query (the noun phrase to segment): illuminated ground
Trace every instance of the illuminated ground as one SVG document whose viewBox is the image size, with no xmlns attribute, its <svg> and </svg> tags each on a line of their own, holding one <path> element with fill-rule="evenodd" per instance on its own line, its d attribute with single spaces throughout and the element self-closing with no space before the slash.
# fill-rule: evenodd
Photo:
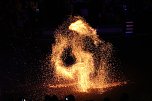
<svg viewBox="0 0 152 101">
<path fill-rule="evenodd" d="M 48 90 L 48 88 L 43 87 L 39 87 L 42 85 L 36 85 L 34 86 L 25 86 L 19 87 L 15 89 L 17 90 L 10 91 L 6 91 L 4 95 L 3 96 L 3 97 L 7 97 L 7 98 L 4 99 L 7 101 L 11 100 L 10 99 L 14 101 L 21 97 L 23 97 L 29 99 L 34 99 L 34 101 L 41 101 L 43 100 L 45 95 L 50 93 L 49 92 L 55 91 L 57 93 L 62 93 L 63 90 L 65 90 L 69 93 L 64 93 L 66 94 L 62 96 L 57 95 L 58 97 L 60 97 L 58 98 L 63 100 L 66 95 L 72 94 L 76 97 L 76 101 L 82 101 L 89 100 L 100 101 L 106 97 L 108 97 L 114 101 L 120 98 L 121 94 L 125 93 L 124 92 L 124 91 L 128 93 L 134 93 L 133 85 L 132 85 L 128 87 L 127 87 L 128 85 L 123 86 L 119 87 L 116 87 L 102 94 L 101 94 L 98 92 L 97 94 L 96 91 L 93 91 L 89 93 L 77 93 L 79 92 L 75 93 L 71 92 L 70 89 L 66 88 L 56 89 L 58 90 L 52 89 Z M 133 89 L 130 91 L 126 90 L 128 89 Z M 51 95 L 53 95 L 56 93 L 52 93 Z M 27 89 L 30 87 L 32 89 Z M 8 97 L 6 96 L 10 96 Z M 24 87 L 24 90 L 23 88 Z"/>
</svg>

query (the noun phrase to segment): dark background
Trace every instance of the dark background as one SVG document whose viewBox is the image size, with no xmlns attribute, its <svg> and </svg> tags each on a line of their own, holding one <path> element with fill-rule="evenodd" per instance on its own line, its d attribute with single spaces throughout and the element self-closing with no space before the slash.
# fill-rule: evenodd
<svg viewBox="0 0 152 101">
<path fill-rule="evenodd" d="M 53 36 L 53 31 L 64 21 L 71 15 L 79 15 L 85 18 L 88 23 L 93 27 L 97 29 L 99 36 L 108 42 L 112 42 L 115 54 L 119 61 L 119 68 L 123 73 L 125 78 L 129 81 L 128 86 L 125 86 L 123 90 L 117 91 L 123 93 L 127 93 L 130 99 L 136 101 L 152 101 L 152 86 L 151 88 L 152 67 L 151 63 L 152 47 L 151 43 L 152 37 L 151 23 L 152 23 L 152 0 L 53 0 L 55 1 L 49 0 L 5 0 L 0 2 L 0 67 L 0 98 L 4 100 L 16 99 L 20 97 L 24 96 L 24 91 L 17 96 L 18 88 L 24 88 L 25 85 L 30 85 L 28 89 L 32 89 L 32 85 L 36 85 L 44 82 L 47 77 L 42 78 L 42 68 L 44 68 L 43 63 L 47 55 L 51 53 L 51 45 L 54 41 Z M 131 22 L 131 30 L 127 30 L 126 26 L 128 21 Z"/>
</svg>

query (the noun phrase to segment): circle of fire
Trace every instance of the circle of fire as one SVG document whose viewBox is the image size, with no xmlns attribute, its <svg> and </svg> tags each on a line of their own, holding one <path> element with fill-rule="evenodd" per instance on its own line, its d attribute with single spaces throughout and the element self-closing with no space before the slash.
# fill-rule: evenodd
<svg viewBox="0 0 152 101">
<path fill-rule="evenodd" d="M 102 40 L 99 39 L 96 30 L 89 26 L 82 17 L 76 16 L 72 18 L 71 18 L 58 29 L 55 33 L 55 44 L 53 44 L 52 49 L 51 62 L 51 66 L 54 67 L 55 78 L 59 84 L 55 85 L 49 85 L 50 88 L 58 88 L 63 87 L 72 86 L 75 91 L 83 92 L 87 92 L 92 89 L 98 89 L 103 90 L 103 88 L 113 87 L 114 86 L 121 85 L 120 81 L 115 83 L 114 82 L 108 83 L 113 80 L 108 76 L 109 70 L 109 60 L 111 56 L 112 47 L 110 43 L 106 43 Z M 68 65 L 67 66 L 64 60 L 69 56 L 65 55 L 67 54 L 71 56 L 70 61 L 73 57 L 73 60 L 72 64 Z"/>
</svg>

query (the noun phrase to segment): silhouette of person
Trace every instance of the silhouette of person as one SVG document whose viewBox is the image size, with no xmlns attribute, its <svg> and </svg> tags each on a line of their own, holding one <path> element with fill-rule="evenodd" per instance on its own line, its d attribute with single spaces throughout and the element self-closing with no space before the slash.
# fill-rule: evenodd
<svg viewBox="0 0 152 101">
<path fill-rule="evenodd" d="M 51 96 L 47 95 L 46 94 L 45 99 L 44 101 L 58 101 L 58 99 L 56 95 Z"/>
<path fill-rule="evenodd" d="M 75 99 L 74 95 L 69 95 L 65 97 L 65 101 L 75 101 Z"/>
</svg>

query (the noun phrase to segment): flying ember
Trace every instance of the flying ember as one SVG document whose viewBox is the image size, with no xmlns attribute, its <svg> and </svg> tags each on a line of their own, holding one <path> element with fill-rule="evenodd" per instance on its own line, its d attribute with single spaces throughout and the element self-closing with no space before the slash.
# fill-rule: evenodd
<svg viewBox="0 0 152 101">
<path fill-rule="evenodd" d="M 51 63 L 51 67 L 54 68 L 54 79 L 55 84 L 49 84 L 50 89 L 51 88 L 58 88 L 71 87 L 71 89 L 75 92 L 89 92 L 94 89 L 96 89 L 101 92 L 103 92 L 105 88 L 107 89 L 116 86 L 122 85 L 126 83 L 127 82 L 119 82 L 114 80 L 116 79 L 111 77 L 113 76 L 110 76 L 110 69 L 112 69 L 109 61 L 111 58 L 112 49 L 112 45 L 99 38 L 95 29 L 94 29 L 87 23 L 85 21 L 82 17 L 76 16 L 73 17 L 68 19 L 63 25 L 59 27 L 59 29 L 55 31 L 55 42 L 52 46 Z"/>
</svg>

